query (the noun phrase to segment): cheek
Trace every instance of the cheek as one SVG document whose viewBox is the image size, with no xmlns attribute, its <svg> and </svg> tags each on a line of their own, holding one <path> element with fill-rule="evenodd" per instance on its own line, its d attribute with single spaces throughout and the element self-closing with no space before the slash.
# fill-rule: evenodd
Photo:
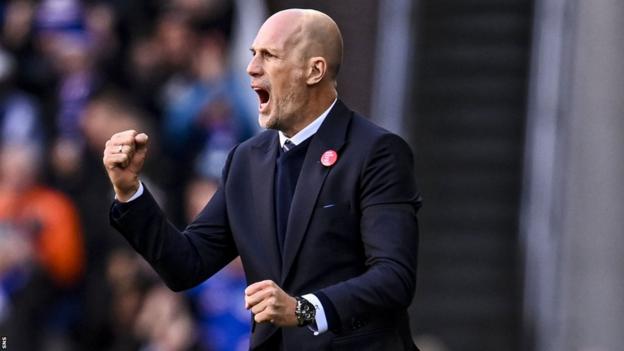
<svg viewBox="0 0 624 351">
<path fill-rule="evenodd" d="M 285 102 L 292 102 L 297 100 L 297 97 L 301 96 L 305 88 L 301 81 L 298 77 L 291 77 L 291 79 L 284 81 L 282 85 L 279 90 L 279 97 L 280 101 Z"/>
<path fill-rule="evenodd" d="M 305 85 L 305 81 L 303 81 L 304 73 L 299 69 L 283 69 L 274 71 L 273 74 L 274 79 L 272 83 L 272 95 L 271 97 L 272 103 L 270 115 L 274 116 L 278 116 L 286 114 L 298 109 L 303 102 L 300 98 L 302 96 Z"/>
<path fill-rule="evenodd" d="M 299 69 L 282 69 L 284 70 L 276 71 L 273 76 L 277 79 L 274 80 L 274 86 L 282 95 L 286 95 L 294 90 L 298 90 L 305 84 L 304 75 L 303 71 Z"/>
<path fill-rule="evenodd" d="M 299 108 L 307 102 L 306 87 L 299 84 L 291 84 L 293 85 L 289 88 L 284 97 L 284 101 L 288 103 L 292 108 L 297 109 Z"/>
</svg>

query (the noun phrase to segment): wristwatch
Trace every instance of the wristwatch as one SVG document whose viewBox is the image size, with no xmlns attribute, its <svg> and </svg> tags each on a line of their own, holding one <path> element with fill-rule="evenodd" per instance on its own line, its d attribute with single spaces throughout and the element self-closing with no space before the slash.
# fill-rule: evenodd
<svg viewBox="0 0 624 351">
<path fill-rule="evenodd" d="M 305 299 L 300 296 L 295 297 L 296 301 L 296 306 L 295 313 L 299 327 L 306 326 L 311 324 L 315 322 L 316 309 L 312 303 Z"/>
</svg>

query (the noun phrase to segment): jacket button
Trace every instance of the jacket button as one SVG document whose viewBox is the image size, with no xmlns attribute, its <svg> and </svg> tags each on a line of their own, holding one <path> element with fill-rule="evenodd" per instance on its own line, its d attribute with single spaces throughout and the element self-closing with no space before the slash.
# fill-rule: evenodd
<svg viewBox="0 0 624 351">
<path fill-rule="evenodd" d="M 362 321 L 354 317 L 354 318 L 351 319 L 351 328 L 352 330 L 356 330 L 362 327 L 363 325 Z"/>
</svg>

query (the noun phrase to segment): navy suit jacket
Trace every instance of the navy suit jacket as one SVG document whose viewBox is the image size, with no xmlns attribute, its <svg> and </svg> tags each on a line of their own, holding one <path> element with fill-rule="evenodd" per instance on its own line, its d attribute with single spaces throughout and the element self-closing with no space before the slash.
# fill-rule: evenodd
<svg viewBox="0 0 624 351">
<path fill-rule="evenodd" d="M 413 159 L 409 146 L 399 137 L 377 126 L 350 110 L 339 100 L 311 140 L 293 196 L 282 256 L 278 247 L 275 222 L 274 177 L 279 144 L 277 131 L 268 130 L 240 144 L 231 151 L 224 168 L 220 186 L 212 199 L 193 222 L 181 233 L 170 224 L 148 191 L 136 200 L 111 213 L 111 223 L 154 268 L 170 288 L 177 291 L 193 287 L 212 275 L 237 256 L 241 257 L 248 283 L 271 279 L 292 296 L 315 293 L 324 297 L 333 316 L 330 320 L 330 330 L 316 337 L 306 328 L 281 328 L 284 350 L 416 350 L 411 338 L 407 312 L 415 291 L 418 239 L 417 211 L 420 206 L 420 197 L 414 182 Z M 258 348 L 279 328 L 264 322 L 256 326 L 251 338 L 251 349 Z M 334 165 L 324 166 L 319 160 L 326 150 L 335 150 L 339 156 Z"/>
</svg>

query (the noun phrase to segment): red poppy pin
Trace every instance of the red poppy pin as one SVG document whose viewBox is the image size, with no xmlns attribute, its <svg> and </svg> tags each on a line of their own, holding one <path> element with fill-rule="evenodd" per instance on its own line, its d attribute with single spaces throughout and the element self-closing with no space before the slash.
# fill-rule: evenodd
<svg viewBox="0 0 624 351">
<path fill-rule="evenodd" d="M 338 153 L 337 155 L 336 151 L 330 149 L 330 150 L 325 151 L 322 155 L 320 160 L 322 165 L 326 167 L 330 167 L 330 166 L 334 165 L 338 158 Z"/>
</svg>

